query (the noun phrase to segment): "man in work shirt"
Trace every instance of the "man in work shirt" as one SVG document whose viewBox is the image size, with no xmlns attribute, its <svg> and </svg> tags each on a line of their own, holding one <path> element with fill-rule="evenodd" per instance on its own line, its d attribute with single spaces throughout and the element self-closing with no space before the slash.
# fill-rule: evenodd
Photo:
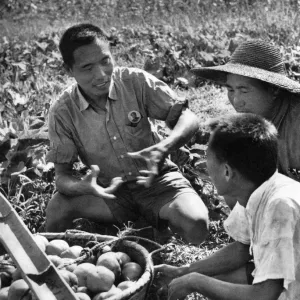
<svg viewBox="0 0 300 300">
<path fill-rule="evenodd" d="M 67 88 L 51 108 L 49 122 L 50 149 L 47 160 L 54 162 L 55 168 L 57 192 L 49 202 L 46 212 L 46 231 L 63 231 L 72 226 L 72 221 L 77 218 L 86 218 L 95 222 L 123 224 L 128 221 L 134 221 L 142 214 L 150 224 L 161 230 L 169 226 L 187 241 L 198 244 L 205 239 L 208 228 L 208 212 L 202 200 L 172 162 L 165 157 L 186 143 L 198 129 L 197 117 L 182 104 L 174 103 L 176 96 L 166 84 L 144 71 L 135 68 L 115 67 L 107 40 L 100 28 L 91 24 L 78 24 L 67 29 L 61 38 L 59 46 L 67 72 L 76 80 L 75 84 Z M 163 120 L 172 130 L 169 136 L 161 141 L 156 140 L 157 135 L 153 134 L 148 118 Z M 92 171 L 81 180 L 72 177 L 72 167 L 78 156 Z"/>
</svg>

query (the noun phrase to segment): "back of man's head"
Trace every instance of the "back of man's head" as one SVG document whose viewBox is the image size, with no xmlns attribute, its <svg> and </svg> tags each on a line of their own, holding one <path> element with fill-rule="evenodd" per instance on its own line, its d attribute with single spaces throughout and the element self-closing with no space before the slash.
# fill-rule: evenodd
<svg viewBox="0 0 300 300">
<path fill-rule="evenodd" d="M 94 42 L 98 38 L 103 41 L 107 42 L 107 37 L 105 33 L 98 27 L 92 24 L 86 23 L 80 23 L 82 24 L 75 25 L 67 29 L 63 34 L 60 41 L 59 45 L 59 49 L 61 53 L 64 63 L 67 68 L 72 68 L 74 62 L 74 58 L 73 54 L 76 49 L 82 46 L 88 45 Z"/>
<path fill-rule="evenodd" d="M 208 128 L 211 132 L 211 137 L 209 143 L 209 147 L 214 153 L 217 159 L 221 162 L 225 162 L 240 173 L 247 179 L 259 186 L 273 175 L 277 168 L 278 157 L 277 132 L 276 128 L 270 122 L 259 116 L 248 113 L 240 113 L 225 116 L 210 120 L 207 124 Z"/>
</svg>

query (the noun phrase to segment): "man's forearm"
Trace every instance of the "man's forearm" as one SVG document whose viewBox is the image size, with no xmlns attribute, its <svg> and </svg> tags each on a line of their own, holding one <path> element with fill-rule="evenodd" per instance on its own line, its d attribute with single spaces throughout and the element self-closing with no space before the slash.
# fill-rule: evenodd
<svg viewBox="0 0 300 300">
<path fill-rule="evenodd" d="M 196 274 L 194 273 L 189 275 L 188 281 L 188 285 L 191 292 L 197 292 L 211 299 L 218 300 L 250 300 L 254 299 L 259 300 L 273 300 L 277 299 L 282 291 L 282 280 L 268 280 L 260 284 L 252 285 L 246 285 L 229 283 L 212 278 L 201 274 Z"/>
<path fill-rule="evenodd" d="M 181 115 L 178 120 L 175 126 L 168 137 L 159 143 L 166 148 L 168 152 L 170 152 L 176 150 L 187 143 L 193 136 L 197 131 L 199 126 L 198 123 L 197 116 L 192 112 L 189 109 L 183 110 Z"/>
<path fill-rule="evenodd" d="M 187 266 L 182 266 L 181 271 L 182 275 L 194 272 L 200 273 L 209 276 L 214 276 L 228 272 L 237 269 L 245 264 L 250 258 L 249 249 L 249 245 L 245 245 L 239 242 L 233 242 L 206 258 L 195 262 Z"/>
</svg>

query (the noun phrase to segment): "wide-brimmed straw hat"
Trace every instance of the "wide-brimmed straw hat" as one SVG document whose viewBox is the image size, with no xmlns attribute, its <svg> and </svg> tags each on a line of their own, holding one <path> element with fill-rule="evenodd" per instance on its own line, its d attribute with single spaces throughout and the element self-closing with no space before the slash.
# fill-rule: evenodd
<svg viewBox="0 0 300 300">
<path fill-rule="evenodd" d="M 285 66 L 278 48 L 271 44 L 261 40 L 250 40 L 242 43 L 238 46 L 227 63 L 223 65 L 211 67 L 199 67 L 191 70 L 194 74 L 204 79 L 210 80 L 222 84 L 226 84 L 226 74 L 229 73 L 240 75 L 257 79 L 271 84 L 280 88 L 285 89 L 293 93 L 300 93 L 300 83 L 287 77 Z"/>
</svg>

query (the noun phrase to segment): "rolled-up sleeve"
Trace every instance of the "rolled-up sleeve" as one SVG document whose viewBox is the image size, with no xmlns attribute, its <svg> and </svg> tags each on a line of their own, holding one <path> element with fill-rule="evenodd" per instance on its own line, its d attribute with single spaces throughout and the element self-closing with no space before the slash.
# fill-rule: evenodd
<svg viewBox="0 0 300 300">
<path fill-rule="evenodd" d="M 152 75 L 144 72 L 144 84 L 143 89 L 146 109 L 148 117 L 160 120 L 165 121 L 168 126 L 172 128 L 175 126 L 179 118 L 184 107 L 187 107 L 187 101 L 179 99 L 175 92 L 165 83 L 158 79 Z"/>
<path fill-rule="evenodd" d="M 295 280 L 295 273 L 296 267 L 295 256 L 294 233 L 296 229 L 296 212 L 293 206 L 280 200 L 279 200 L 271 205 L 264 217 L 264 225 L 257 241 L 253 245 L 253 250 L 255 266 L 255 269 L 253 273 L 254 279 L 253 284 L 259 283 L 271 279 L 284 279 L 284 288 L 287 288 L 289 284 Z"/>
<path fill-rule="evenodd" d="M 50 148 L 47 154 L 46 158 L 47 162 L 60 163 L 64 163 L 71 164 L 78 160 L 78 154 L 77 149 L 72 138 L 72 133 L 67 124 L 66 120 L 66 116 L 63 115 L 64 110 L 59 111 L 57 108 L 50 110 L 49 119 L 49 132 Z"/>
<path fill-rule="evenodd" d="M 234 239 L 234 240 L 247 245 L 250 244 L 250 237 L 249 226 L 246 214 L 246 211 L 244 207 L 239 204 L 239 202 L 237 202 L 235 206 L 231 212 L 229 216 L 224 222 L 224 228 L 228 235 Z"/>
</svg>

